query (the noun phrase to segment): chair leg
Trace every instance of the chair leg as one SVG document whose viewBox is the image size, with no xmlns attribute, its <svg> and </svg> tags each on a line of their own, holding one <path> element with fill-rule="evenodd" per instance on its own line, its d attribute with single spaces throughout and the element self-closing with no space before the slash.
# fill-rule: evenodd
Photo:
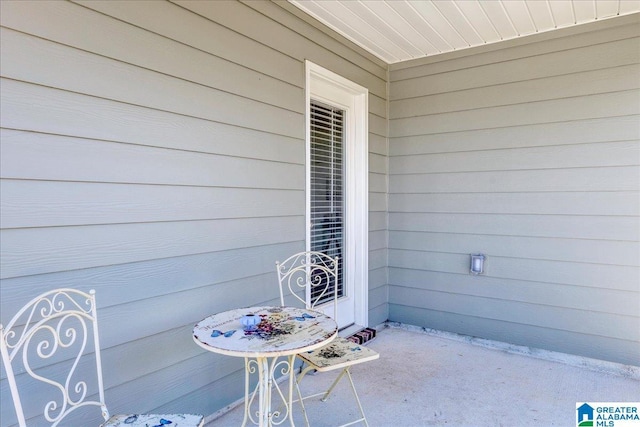
<svg viewBox="0 0 640 427">
<path fill-rule="evenodd" d="M 323 401 L 323 402 L 327 400 L 330 394 L 342 378 L 348 371 L 349 368 L 344 368 L 341 372 L 331 385 L 329 389 L 325 392 L 321 400 Z"/>
<path fill-rule="evenodd" d="M 337 378 L 333 382 L 327 391 L 325 392 L 302 397 L 301 391 L 299 387 L 299 384 L 303 377 L 314 368 L 307 366 L 298 376 L 295 384 L 298 394 L 298 399 L 301 403 L 302 410 L 305 420 L 306 427 L 310 427 L 310 426 L 303 400 L 306 399 L 318 396 L 322 396 L 321 401 L 325 402 L 340 380 L 346 375 L 349 381 L 350 385 L 361 415 L 361 418 L 345 424 L 338 427 L 345 427 L 362 422 L 367 427 L 369 426 L 358 394 L 356 390 L 354 382 L 349 367 L 343 369 Z"/>
<path fill-rule="evenodd" d="M 365 426 L 369 426 L 362 406 L 351 375 L 349 367 L 346 367 L 334 381 L 330 387 L 321 399 L 323 402 L 327 400 L 330 394 L 333 390 L 342 377 L 346 375 L 349 381 L 353 394 L 355 398 L 361 414 L 361 418 L 350 423 L 344 424 L 339 427 L 343 427 L 362 422 L 363 422 Z"/>
<path fill-rule="evenodd" d="M 367 427 L 368 427 L 368 423 L 362 406 L 353 381 L 349 368 L 344 369 L 347 373 L 348 378 L 351 385 L 352 390 L 357 402 L 360 412 L 362 416 L 362 420 Z"/>
<path fill-rule="evenodd" d="M 300 389 L 299 384 L 303 378 L 309 371 L 313 370 L 312 366 L 308 366 L 302 370 L 303 366 L 301 366 L 301 371 L 295 381 L 295 384 L 298 395 L 298 400 L 300 401 L 301 407 L 305 422 L 306 427 L 310 427 L 310 425 L 305 407 L 304 402 L 305 397 L 303 397 Z M 311 397 L 310 395 L 305 398 Z"/>
</svg>

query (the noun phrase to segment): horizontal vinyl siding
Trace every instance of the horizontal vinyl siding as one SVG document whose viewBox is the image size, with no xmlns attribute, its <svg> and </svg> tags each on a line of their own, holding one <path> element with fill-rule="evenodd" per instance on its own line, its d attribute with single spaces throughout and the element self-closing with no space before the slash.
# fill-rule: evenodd
<svg viewBox="0 0 640 427">
<path fill-rule="evenodd" d="M 304 248 L 305 225 L 304 60 L 309 59 L 369 89 L 370 165 L 370 320 L 374 324 L 387 320 L 387 66 L 350 44 L 328 35 L 295 13 L 287 4 L 264 2 L 81 1 L 77 2 L 2 2 L 0 36 L 2 56 L 0 190 L 2 206 L 0 270 L 0 312 L 4 323 L 26 302 L 39 293 L 58 287 L 96 288 L 107 402 L 112 413 L 145 411 L 213 413 L 243 396 L 242 361 L 203 351 L 192 342 L 191 325 L 211 313 L 241 306 L 278 303 L 274 262 Z M 3 404 L 2 426 L 15 424 L 14 412 Z M 29 406 L 26 415 L 37 425 L 42 407 Z M 3 372 L 0 389 L 3 403 L 11 401 Z"/>
<path fill-rule="evenodd" d="M 518 45 L 514 43 L 504 50 L 465 55 L 457 54 L 451 59 L 422 60 L 392 66 L 390 76 L 389 242 L 389 284 L 390 320 L 640 366 L 640 42 L 637 15 L 621 21 L 591 25 L 590 30 Z M 485 275 L 469 276 L 469 253 L 486 254 Z"/>
</svg>

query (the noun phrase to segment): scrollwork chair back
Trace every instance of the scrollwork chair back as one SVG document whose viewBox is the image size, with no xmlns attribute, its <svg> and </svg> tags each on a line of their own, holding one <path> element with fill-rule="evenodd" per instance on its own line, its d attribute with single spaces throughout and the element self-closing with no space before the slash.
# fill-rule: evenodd
<svg viewBox="0 0 640 427">
<path fill-rule="evenodd" d="M 95 293 L 92 289 L 89 294 L 75 289 L 63 288 L 44 293 L 28 302 L 4 327 L 0 324 L 0 350 L 19 426 L 25 427 L 27 419 L 32 424 L 43 425 L 46 421 L 50 426 L 67 425 L 87 425 L 87 419 L 95 417 L 97 422 L 100 417 L 84 412 L 81 408 L 98 407 L 103 419 L 102 427 L 119 427 L 125 424 L 129 427 L 139 427 L 153 425 L 176 424 L 179 420 L 182 427 L 202 427 L 204 416 L 196 414 L 119 414 L 111 416 L 105 403 Z M 41 393 L 35 393 L 34 383 L 45 386 Z M 3 406 L 3 418 L 7 412 Z"/>
<path fill-rule="evenodd" d="M 38 296 L 21 309 L 5 327 L 0 324 L 0 348 L 19 426 L 26 425 L 25 416 L 18 383 L 27 376 L 48 385 L 55 397 L 45 403 L 43 413 L 45 419 L 54 426 L 59 424 L 66 416 L 84 406 L 98 406 L 105 420 L 109 415 L 104 399 L 95 299 L 94 291 L 87 293 L 72 289 L 59 289 Z M 91 354 L 95 364 L 91 369 L 81 362 L 81 358 L 87 353 Z M 39 369 L 46 365 L 58 364 L 55 369 Z M 62 373 L 61 365 L 70 367 Z M 92 372 L 88 379 L 84 376 L 87 372 Z"/>
<path fill-rule="evenodd" d="M 321 304 L 333 303 L 333 318 L 337 316 L 338 279 L 339 257 L 332 258 L 324 253 L 312 251 L 296 253 L 282 262 L 276 262 L 276 267 L 280 289 L 280 295 L 281 305 L 285 306 L 285 291 L 288 290 L 289 295 L 302 303 L 307 308 L 312 309 Z"/>
</svg>

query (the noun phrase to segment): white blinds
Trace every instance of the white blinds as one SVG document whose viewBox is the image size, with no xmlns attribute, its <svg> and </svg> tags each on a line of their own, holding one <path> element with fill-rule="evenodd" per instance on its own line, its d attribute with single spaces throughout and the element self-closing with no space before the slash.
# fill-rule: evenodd
<svg viewBox="0 0 640 427">
<path fill-rule="evenodd" d="M 339 256 L 339 269 L 338 286 L 339 296 L 343 296 L 344 290 L 342 278 L 343 260 L 344 203 L 343 192 L 343 137 L 344 111 L 312 100 L 311 104 L 310 175 L 311 250 L 325 253 L 332 257 Z"/>
</svg>

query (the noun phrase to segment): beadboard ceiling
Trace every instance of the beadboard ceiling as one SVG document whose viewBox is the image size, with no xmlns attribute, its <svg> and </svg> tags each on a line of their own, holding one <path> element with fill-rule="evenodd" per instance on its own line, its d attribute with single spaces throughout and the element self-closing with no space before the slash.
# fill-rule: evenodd
<svg viewBox="0 0 640 427">
<path fill-rule="evenodd" d="M 389 64 L 503 41 L 534 34 L 634 13 L 640 12 L 640 0 L 288 0 L 294 5 Z"/>
</svg>

